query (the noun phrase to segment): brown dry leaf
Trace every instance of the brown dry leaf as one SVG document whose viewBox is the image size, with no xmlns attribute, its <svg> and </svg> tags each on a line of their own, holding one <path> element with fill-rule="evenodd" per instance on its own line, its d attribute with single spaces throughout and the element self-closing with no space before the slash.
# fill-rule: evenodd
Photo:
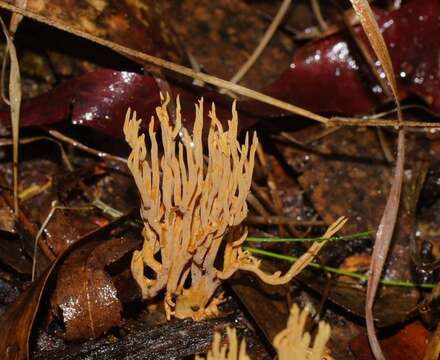
<svg viewBox="0 0 440 360">
<path fill-rule="evenodd" d="M 268 285 L 264 283 L 259 279 L 252 275 L 244 272 L 238 272 L 230 279 L 227 282 L 231 289 L 242 303 L 247 311 L 253 319 L 270 344 L 277 333 L 285 327 L 285 320 L 288 316 L 289 310 L 286 301 L 288 290 L 287 286 L 278 286 Z M 274 272 L 278 269 L 270 263 L 265 263 L 263 268 L 267 271 Z"/>
<path fill-rule="evenodd" d="M 408 360 L 419 360 L 423 358 L 423 355 L 426 351 L 430 333 L 421 323 L 416 322 L 408 325 L 393 335 L 385 339 L 380 341 L 382 347 L 387 359 L 390 360 L 399 360 L 403 359 Z M 359 335 L 350 343 L 350 347 L 357 360 L 374 360 L 373 356 L 368 346 L 368 338 L 364 335 Z"/>
<path fill-rule="evenodd" d="M 52 250 L 55 255 L 60 254 L 73 243 L 79 239 L 97 229 L 98 225 L 93 220 L 99 218 L 89 211 L 80 211 L 73 209 L 74 210 L 64 209 L 56 209 L 45 227 L 44 233 L 47 246 Z M 46 202 L 39 214 L 39 220 L 42 225 L 52 209 L 47 202 Z"/>
<path fill-rule="evenodd" d="M 32 271 L 32 264 L 29 259 L 23 256 L 21 245 L 18 238 L 12 234 L 0 230 L 0 262 L 10 267 L 19 273 L 23 274 L 30 275 Z"/>
<path fill-rule="evenodd" d="M 3 316 L 0 323 L 0 327 L 3 329 L 0 338 L 0 354 L 3 354 L 3 359 L 8 360 L 25 360 L 29 358 L 29 342 L 35 318 L 40 306 L 41 300 L 47 287 L 48 282 L 53 274 L 54 271 L 65 258 L 66 255 L 82 244 L 87 244 L 99 237 L 101 238 L 111 230 L 125 221 L 133 213 L 131 212 L 124 216 L 104 227 L 83 238 L 69 248 L 54 261 L 51 266 L 46 269 L 43 274 L 26 289 L 8 309 Z"/>
<path fill-rule="evenodd" d="M 58 275 L 56 289 L 51 300 L 53 312 L 60 314 L 64 321 L 65 327 L 65 339 L 70 340 L 84 340 L 98 337 L 112 327 L 119 325 L 121 318 L 122 305 L 118 297 L 117 291 L 111 277 L 104 268 L 122 257 L 127 253 L 133 251 L 141 242 L 132 237 L 121 237 L 106 241 L 96 240 L 78 248 L 71 253 L 62 264 Z"/>
<path fill-rule="evenodd" d="M 49 278 L 56 263 L 46 270 L 39 278 L 28 287 L 8 309 L 1 320 L 0 325 L 3 330 L 0 339 L 0 354 L 3 354 L 3 359 L 8 360 L 25 360 L 29 358 L 28 353 L 28 346 L 32 328 L 48 278 Z"/>
<path fill-rule="evenodd" d="M 403 175 L 405 160 L 405 133 L 403 129 L 399 129 L 398 137 L 397 158 L 394 176 L 388 198 L 382 218 L 377 231 L 370 268 L 371 275 L 368 282 L 366 308 L 366 319 L 368 335 L 371 347 L 376 359 L 384 359 L 374 328 L 373 311 L 373 306 L 383 268 L 385 263 L 393 234 L 399 208 L 403 179 Z M 388 50 L 370 6 L 367 0 L 350 0 L 371 45 L 377 57 L 381 63 L 389 83 L 397 106 L 397 112 L 399 121 L 403 121 L 398 95 L 397 85 L 391 60 Z"/>
<path fill-rule="evenodd" d="M 339 279 L 331 282 L 327 279 L 317 276 L 317 272 L 305 269 L 302 273 L 298 275 L 298 280 L 306 286 L 318 294 L 328 291 L 328 300 L 337 305 L 349 313 L 354 315 L 358 318 L 365 318 L 365 307 L 366 291 L 358 286 L 353 284 L 352 280 Z M 385 328 L 406 322 L 417 304 L 417 297 L 414 296 L 414 291 L 407 291 L 407 289 L 393 289 L 389 292 L 388 288 L 383 288 L 378 297 L 374 305 L 374 319 L 378 328 Z"/>
</svg>

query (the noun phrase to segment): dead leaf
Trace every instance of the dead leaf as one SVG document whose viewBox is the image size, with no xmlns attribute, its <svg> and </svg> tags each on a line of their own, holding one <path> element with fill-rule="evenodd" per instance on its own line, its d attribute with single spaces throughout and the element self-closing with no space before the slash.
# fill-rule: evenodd
<svg viewBox="0 0 440 360">
<path fill-rule="evenodd" d="M 28 359 L 28 346 L 32 328 L 48 278 L 49 278 L 56 263 L 52 263 L 54 264 L 49 268 L 34 282 L 28 287 L 8 309 L 2 318 L 0 324 L 3 330 L 0 339 L 0 353 L 3 354 L 5 360 L 24 360 Z"/>
<path fill-rule="evenodd" d="M 64 322 L 66 331 L 64 335 L 67 340 L 74 341 L 84 340 L 97 337 L 114 327 L 120 325 L 122 305 L 118 297 L 117 291 L 110 276 L 104 268 L 127 253 L 134 250 L 141 242 L 132 237 L 121 237 L 102 242 L 102 240 L 93 241 L 77 248 L 69 254 L 61 266 L 57 279 L 56 289 L 51 300 L 53 312 L 60 315 Z"/>
<path fill-rule="evenodd" d="M 418 360 L 422 359 L 427 347 L 430 336 L 430 332 L 419 323 L 415 322 L 408 325 L 395 334 L 385 339 L 379 341 L 387 360 L 399 360 L 403 359 L 408 360 Z M 374 358 L 368 345 L 368 338 L 364 335 L 360 335 L 351 342 L 350 347 L 352 351 L 358 360 L 373 360 Z"/>
<path fill-rule="evenodd" d="M 437 326 L 429 343 L 427 347 L 425 355 L 423 359 L 424 360 L 438 360 L 440 356 L 440 324 L 437 324 Z"/>
<path fill-rule="evenodd" d="M 32 271 L 32 264 L 29 259 L 24 256 L 19 239 L 13 234 L 5 232 L 0 230 L 0 262 L 10 267 L 19 273 L 23 274 L 30 275 Z"/>
<path fill-rule="evenodd" d="M 47 285 L 55 270 L 64 259 L 67 254 L 81 244 L 86 244 L 100 236 L 107 234 L 111 230 L 125 221 L 133 213 L 132 212 L 114 221 L 107 226 L 103 227 L 83 238 L 64 251 L 44 272 L 41 276 L 28 287 L 6 311 L 0 322 L 0 326 L 3 330 L 0 339 L 0 354 L 4 354 L 4 360 L 25 360 L 29 358 L 29 342 L 35 318 L 40 307 L 42 297 L 47 288 Z"/>
</svg>

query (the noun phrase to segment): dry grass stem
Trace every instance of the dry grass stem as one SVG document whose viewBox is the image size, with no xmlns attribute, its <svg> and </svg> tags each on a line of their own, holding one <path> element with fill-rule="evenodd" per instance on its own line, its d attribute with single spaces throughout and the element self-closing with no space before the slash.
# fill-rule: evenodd
<svg viewBox="0 0 440 360">
<path fill-rule="evenodd" d="M 113 160 L 118 162 L 127 163 L 126 159 L 92 148 L 72 138 L 67 136 L 56 130 L 51 129 L 47 132 L 54 138 L 58 140 L 68 144 L 84 152 L 98 157 L 102 159 L 106 159 Z"/>
<path fill-rule="evenodd" d="M 0 7 L 27 17 L 37 21 L 67 32 L 109 48 L 127 56 L 183 75 L 215 86 L 221 89 L 226 89 L 238 94 L 282 109 L 291 113 L 299 115 L 323 123 L 328 123 L 328 118 L 294 105 L 263 94 L 232 82 L 199 72 L 197 72 L 189 68 L 124 46 L 98 37 L 77 29 L 62 22 L 57 20 L 47 18 L 31 11 L 17 7 L 2 0 L 0 0 Z"/>
<path fill-rule="evenodd" d="M 398 135 L 397 156 L 395 171 L 392 181 L 391 188 L 379 226 L 376 235 L 370 267 L 370 277 L 368 282 L 366 303 L 365 307 L 367 330 L 370 345 L 374 355 L 377 360 L 385 360 L 376 333 L 374 325 L 373 308 L 375 298 L 380 282 L 381 276 L 391 242 L 395 226 L 399 208 L 403 180 L 403 176 L 405 160 L 405 132 L 404 127 L 400 127 Z M 395 75 L 390 56 L 383 37 L 370 6 L 367 0 L 350 0 L 372 47 L 383 68 L 396 104 L 399 125 L 403 124 L 402 110 L 399 102 L 397 85 Z"/>
<path fill-rule="evenodd" d="M 440 129 L 440 122 L 431 122 L 409 121 L 402 121 L 395 119 L 387 119 L 365 118 L 354 118 L 334 117 L 329 120 L 328 126 L 354 126 L 361 127 L 359 126 L 378 127 L 399 127 L 403 126 L 409 128 L 428 128 L 429 130 L 436 129 Z"/>
<path fill-rule="evenodd" d="M 329 27 L 324 18 L 322 14 L 321 9 L 319 2 L 319 0 L 310 0 L 313 13 L 318 23 L 320 28 L 323 32 L 327 31 Z"/>
<path fill-rule="evenodd" d="M 0 0 L 0 7 L 34 20 L 75 35 L 111 49 L 115 51 L 135 59 L 152 64 L 206 83 L 231 91 L 235 93 L 273 106 L 327 125 L 334 126 L 342 125 L 353 126 L 392 126 L 403 125 L 407 127 L 440 127 L 440 124 L 431 123 L 407 122 L 400 124 L 393 122 L 374 122 L 371 120 L 365 120 L 357 122 L 350 119 L 342 123 L 336 119 L 330 119 L 289 103 L 274 98 L 253 90 L 213 76 L 198 72 L 184 66 L 164 60 L 92 35 L 74 28 L 60 21 L 50 19 L 28 10 L 13 5 L 3 0 Z M 358 23 L 358 19 L 354 17 L 350 17 L 350 22 L 354 24 Z M 339 26 L 333 31 L 340 31 Z M 353 0 L 354 2 L 359 0 Z"/>
<path fill-rule="evenodd" d="M 10 107 L 13 144 L 13 159 L 12 163 L 13 171 L 13 187 L 14 211 L 17 216 L 18 212 L 18 183 L 19 179 L 18 168 L 19 151 L 18 147 L 19 143 L 19 132 L 20 112 L 22 95 L 21 90 L 21 79 L 17 55 L 13 39 L 2 19 L 0 19 L 0 24 L 3 30 L 3 32 L 6 38 L 6 48 L 5 52 L 9 55 L 10 60 L 9 77 L 9 100 L 8 104 Z M 18 25 L 18 20 L 15 20 L 17 27 Z"/>
</svg>

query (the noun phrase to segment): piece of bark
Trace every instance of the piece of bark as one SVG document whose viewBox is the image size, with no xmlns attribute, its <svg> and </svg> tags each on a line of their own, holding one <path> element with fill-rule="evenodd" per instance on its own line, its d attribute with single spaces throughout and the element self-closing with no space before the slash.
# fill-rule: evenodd
<svg viewBox="0 0 440 360">
<path fill-rule="evenodd" d="M 142 328 L 135 329 L 118 340 L 113 337 L 85 342 L 81 344 L 70 343 L 55 349 L 38 351 L 34 352 L 34 360 L 52 359 L 57 360 L 77 359 L 112 360 L 128 359 L 133 360 L 165 360 L 182 359 L 198 353 L 205 353 L 211 346 L 213 333 L 217 331 L 224 333 L 227 326 L 238 327 L 240 337 L 247 333 L 237 320 L 237 314 L 233 313 L 224 317 L 196 322 L 189 320 L 174 320 L 165 324 L 151 327 L 145 322 Z M 247 347 L 253 359 L 260 360 L 269 360 L 270 358 L 264 348 L 252 338 L 247 339 Z"/>
</svg>

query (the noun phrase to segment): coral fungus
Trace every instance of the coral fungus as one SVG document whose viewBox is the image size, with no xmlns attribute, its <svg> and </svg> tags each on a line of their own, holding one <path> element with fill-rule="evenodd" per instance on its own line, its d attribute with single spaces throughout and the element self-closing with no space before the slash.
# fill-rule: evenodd
<svg viewBox="0 0 440 360">
<path fill-rule="evenodd" d="M 250 358 L 247 354 L 246 349 L 246 344 L 244 339 L 239 346 L 236 331 L 234 328 L 227 328 L 228 345 L 225 344 L 221 347 L 221 336 L 219 332 L 214 333 L 213 341 L 211 350 L 207 353 L 206 358 L 200 356 L 196 356 L 195 360 L 250 360 Z"/>
<path fill-rule="evenodd" d="M 311 341 L 311 337 L 309 333 L 304 330 L 309 313 L 307 309 L 301 311 L 295 303 L 291 309 L 286 328 L 280 331 L 273 340 L 273 344 L 277 352 L 277 360 L 328 360 L 333 359 L 328 355 L 326 344 L 330 337 L 330 326 L 324 322 L 319 323 L 318 330 L 312 346 L 310 346 Z M 213 339 L 212 348 L 207 354 L 206 358 L 196 356 L 196 360 L 251 360 L 246 351 L 245 339 L 238 347 L 238 341 L 235 329 L 227 328 L 228 343 L 230 344 L 221 346 L 221 338 L 220 334 L 216 332 Z"/>
<path fill-rule="evenodd" d="M 131 266 L 133 277 L 141 288 L 143 298 L 152 298 L 164 290 L 165 294 L 164 302 L 167 319 L 172 317 L 200 319 L 218 312 L 217 306 L 222 300 L 222 295 L 215 298 L 214 294 L 222 279 L 226 279 L 239 269 L 253 272 L 267 283 L 276 284 L 286 283 L 304 267 L 304 262 L 296 264 L 283 276 L 278 272 L 270 275 L 259 270 L 260 261 L 240 247 L 248 233 L 238 227 L 248 214 L 246 201 L 251 185 L 255 154 L 258 141 L 255 133 L 250 141 L 247 133 L 243 145 L 237 141 L 238 120 L 235 104 L 232 109 L 232 118 L 228 124 L 228 129 L 224 130 L 215 113 L 214 104 L 209 114 L 211 123 L 207 137 L 207 153 L 205 158 L 202 136 L 204 119 L 203 102 L 196 104 L 196 116 L 191 136 L 182 126 L 179 100 L 177 106 L 174 122 L 172 125 L 167 109 L 169 98 L 156 109 L 161 135 L 161 151 L 156 137 L 155 120 L 151 119 L 148 132 L 149 146 L 147 151 L 144 134 L 139 135 L 140 120 L 133 111 L 128 110 L 124 126 L 125 137 L 132 150 L 128 160 L 128 166 L 133 175 L 141 197 L 141 214 L 144 224 L 144 241 L 142 249 L 134 252 Z M 314 244 L 306 255 L 311 259 L 322 244 Z M 344 222 L 341 218 L 328 234 L 338 230 Z M 224 265 L 220 271 L 214 265 L 218 261 Z M 224 251 L 223 257 L 218 253 Z"/>
<path fill-rule="evenodd" d="M 302 312 L 295 303 L 291 309 L 290 314 L 286 328 L 276 335 L 273 341 L 274 346 L 277 352 L 279 360 L 289 360 L 293 359 L 304 360 L 314 360 L 331 359 L 326 353 L 326 344 L 330 337 L 330 326 L 326 323 L 321 321 L 318 327 L 318 331 L 315 337 L 314 342 L 312 347 L 310 347 L 311 337 L 309 333 L 304 330 L 309 313 L 306 307 Z"/>
</svg>

